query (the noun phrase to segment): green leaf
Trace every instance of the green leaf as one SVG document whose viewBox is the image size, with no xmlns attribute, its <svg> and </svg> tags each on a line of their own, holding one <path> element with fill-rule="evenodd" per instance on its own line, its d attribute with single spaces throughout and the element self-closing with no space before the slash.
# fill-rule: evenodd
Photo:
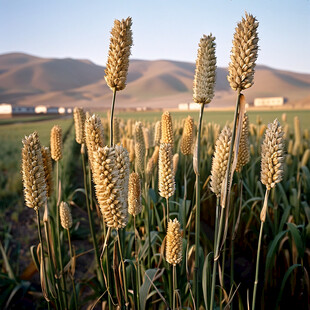
<svg viewBox="0 0 310 310">
<path fill-rule="evenodd" d="M 284 236 L 287 232 L 289 230 L 284 230 L 286 231 L 282 231 L 276 235 L 275 239 L 272 242 L 268 250 L 266 259 L 266 263 L 265 272 L 271 271 L 272 265 L 273 260 L 274 262 L 275 255 L 280 241 Z"/>
<path fill-rule="evenodd" d="M 37 256 L 37 253 L 36 248 L 38 248 L 34 245 L 30 247 L 30 250 L 33 261 L 35 264 L 38 271 L 40 270 L 40 264 L 39 260 Z"/>
<path fill-rule="evenodd" d="M 287 225 L 291 234 L 293 237 L 298 253 L 300 258 L 303 258 L 305 249 L 305 247 L 301 237 L 300 233 L 295 224 L 291 223 L 287 223 Z"/>
<path fill-rule="evenodd" d="M 280 301 L 281 301 L 283 292 L 285 287 L 286 282 L 288 279 L 293 270 L 298 267 L 302 267 L 301 266 L 300 264 L 295 264 L 291 266 L 290 266 L 288 270 L 286 272 L 283 278 L 280 290 L 276 303 L 276 305 L 275 309 L 278 309 Z"/>
<path fill-rule="evenodd" d="M 211 279 L 211 261 L 213 257 L 213 252 L 211 252 L 206 256 L 203 267 L 202 280 L 202 285 L 204 300 L 206 308 L 206 310 L 208 310 L 208 289 L 210 289 L 209 286 Z"/>
<path fill-rule="evenodd" d="M 153 188 L 151 188 L 150 187 L 149 192 L 150 197 L 154 203 L 154 205 L 157 201 L 157 197 L 155 192 Z"/>
<path fill-rule="evenodd" d="M 282 231 L 284 227 L 285 223 L 286 223 L 291 210 L 291 207 L 289 206 L 285 208 L 283 214 L 281 218 L 280 224 L 278 230 L 278 231 Z"/>
<path fill-rule="evenodd" d="M 141 286 L 139 291 L 140 295 L 140 308 L 141 310 L 145 310 L 145 308 L 148 296 L 149 291 L 152 284 L 152 282 L 155 277 L 158 270 L 159 269 L 147 269 L 144 276 L 144 280 L 142 286 Z"/>
<path fill-rule="evenodd" d="M 7 256 L 1 242 L 0 243 L 0 248 L 4 263 L 5 267 L 6 270 L 10 279 L 15 280 L 16 280 L 15 276 L 12 269 Z"/>
</svg>

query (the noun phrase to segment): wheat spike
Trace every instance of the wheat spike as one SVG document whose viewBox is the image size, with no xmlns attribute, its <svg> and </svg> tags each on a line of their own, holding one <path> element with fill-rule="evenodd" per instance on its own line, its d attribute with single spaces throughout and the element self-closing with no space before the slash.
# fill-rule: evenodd
<svg viewBox="0 0 310 310">
<path fill-rule="evenodd" d="M 232 134 L 230 127 L 225 126 L 221 132 L 216 142 L 214 156 L 213 155 L 211 174 L 211 180 L 210 187 L 215 195 L 220 196 L 222 187 L 222 184 L 225 177 L 228 163 L 229 151 L 231 142 L 231 138 Z"/>
<path fill-rule="evenodd" d="M 182 260 L 182 235 L 179 221 L 175 218 L 173 221 L 169 219 L 167 231 L 166 244 L 166 259 L 168 263 L 174 266 L 178 265 Z"/>
<path fill-rule="evenodd" d="M 165 198 L 167 199 L 173 195 L 175 191 L 175 181 L 173 171 L 173 163 L 172 148 L 171 144 L 167 143 L 161 143 L 160 146 L 159 150 L 158 173 L 158 182 L 159 192 L 160 196 Z"/>
<path fill-rule="evenodd" d="M 201 104 L 207 104 L 211 101 L 214 96 L 214 87 L 216 76 L 216 67 L 215 44 L 215 37 L 212 37 L 212 34 L 208 35 L 208 36 L 204 35 L 200 40 L 197 57 L 194 81 L 193 92 L 193 98 L 194 102 Z"/>
<path fill-rule="evenodd" d="M 94 114 L 93 115 L 88 117 L 85 122 L 85 139 L 87 150 L 89 162 L 92 171 L 92 164 L 94 160 L 93 158 L 93 154 L 96 150 L 99 147 L 103 147 L 104 145 L 104 138 L 103 127 L 99 116 L 98 116 Z"/>
<path fill-rule="evenodd" d="M 62 152 L 63 151 L 62 148 L 63 147 L 62 142 L 62 130 L 60 126 L 56 125 L 51 129 L 50 144 L 51 156 L 53 160 L 57 161 L 61 160 L 63 155 Z"/>
<path fill-rule="evenodd" d="M 130 140 L 129 153 L 129 157 L 130 163 L 133 163 L 135 159 L 135 146 L 133 140 Z"/>
<path fill-rule="evenodd" d="M 176 175 L 178 166 L 179 158 L 179 154 L 177 153 L 173 155 L 173 172 L 174 176 Z"/>
<path fill-rule="evenodd" d="M 160 145 L 161 135 L 161 121 L 157 121 L 155 125 L 155 129 L 154 142 L 156 146 L 159 146 Z"/>
<path fill-rule="evenodd" d="M 132 20 L 130 16 L 127 19 L 117 20 L 114 21 L 114 26 L 111 31 L 111 34 L 109 50 L 108 59 L 105 71 L 106 76 L 105 77 L 107 84 L 112 90 L 114 89 L 117 91 L 123 90 L 126 86 L 126 82 L 129 64 L 129 57 L 131 53 L 132 39 L 132 32 L 131 28 L 132 24 Z"/>
<path fill-rule="evenodd" d="M 61 225 L 63 228 L 68 230 L 69 229 L 72 227 L 72 216 L 71 211 L 67 203 L 62 201 L 60 205 L 60 215 Z"/>
<path fill-rule="evenodd" d="M 93 174 L 93 178 L 95 185 L 97 199 L 105 222 L 108 227 L 118 229 L 123 228 L 127 225 L 128 219 L 128 207 L 127 203 L 128 195 L 129 163 L 128 153 L 121 145 L 117 145 L 114 147 L 98 147 L 97 151 L 94 154 Z"/>
<path fill-rule="evenodd" d="M 74 121 L 75 128 L 75 132 L 76 142 L 79 144 L 81 144 L 85 142 L 85 132 L 84 128 L 85 122 L 85 113 L 83 109 L 75 107 L 73 111 Z"/>
<path fill-rule="evenodd" d="M 301 162 L 301 167 L 307 166 L 308 160 L 309 162 L 310 154 L 310 149 L 308 149 L 304 152 Z"/>
<path fill-rule="evenodd" d="M 188 155 L 192 154 L 193 140 L 193 128 L 194 124 L 193 119 L 192 117 L 188 116 L 185 121 L 181 140 L 180 149 L 181 153 L 184 155 Z"/>
<path fill-rule="evenodd" d="M 41 150 L 42 154 L 43 164 L 45 175 L 45 179 L 47 190 L 46 188 L 47 193 L 47 197 L 50 197 L 53 191 L 53 177 L 52 162 L 51 155 L 49 147 L 44 147 L 42 146 Z"/>
<path fill-rule="evenodd" d="M 158 162 L 159 152 L 159 146 L 155 146 L 155 147 L 154 151 L 152 155 L 149 159 L 146 166 L 146 172 L 147 176 L 151 176 L 154 172 L 154 170 Z"/>
<path fill-rule="evenodd" d="M 142 212 L 141 195 L 141 183 L 139 174 L 132 172 L 129 177 L 128 199 L 128 211 L 131 215 L 135 216 Z"/>
<path fill-rule="evenodd" d="M 244 115 L 242 127 L 242 131 L 240 141 L 238 153 L 238 158 L 237 162 L 236 169 L 237 172 L 241 172 L 243 166 L 245 166 L 250 160 L 249 137 L 248 139 L 249 133 L 249 122 L 247 113 L 244 114 Z"/>
<path fill-rule="evenodd" d="M 44 205 L 47 199 L 47 192 L 45 179 L 45 175 L 42 156 L 40 143 L 39 138 L 37 132 L 34 133 L 23 139 L 22 160 L 22 177 L 23 181 L 24 193 L 25 200 L 27 207 L 32 208 L 37 211 L 38 209 Z"/>
<path fill-rule="evenodd" d="M 275 184 L 281 181 L 283 177 L 284 161 L 284 139 L 283 137 L 284 133 L 282 128 L 280 124 L 276 118 L 273 123 L 269 124 L 266 130 L 264 140 L 262 145 L 261 158 L 261 181 L 269 190 L 275 186 Z"/>
<path fill-rule="evenodd" d="M 151 145 L 150 140 L 149 129 L 147 128 L 143 128 L 143 133 L 145 145 L 145 149 L 148 150 L 150 147 L 150 143 Z"/>
<path fill-rule="evenodd" d="M 232 50 L 231 51 L 231 61 L 228 68 L 229 74 L 227 78 L 229 82 L 232 89 L 241 91 L 250 87 L 253 85 L 255 67 L 257 58 L 258 48 L 258 38 L 257 29 L 259 24 L 254 16 L 245 12 L 245 18 L 242 18 L 242 21 L 237 24 L 235 31 Z"/>
<path fill-rule="evenodd" d="M 145 143 L 144 139 L 142 123 L 140 122 L 136 122 L 135 129 L 135 155 L 137 164 L 137 168 L 141 171 L 145 170 L 144 169 L 145 148 Z"/>
<path fill-rule="evenodd" d="M 161 119 L 161 143 L 164 143 L 173 145 L 174 141 L 174 137 L 172 121 L 171 114 L 167 111 L 163 113 Z"/>
</svg>

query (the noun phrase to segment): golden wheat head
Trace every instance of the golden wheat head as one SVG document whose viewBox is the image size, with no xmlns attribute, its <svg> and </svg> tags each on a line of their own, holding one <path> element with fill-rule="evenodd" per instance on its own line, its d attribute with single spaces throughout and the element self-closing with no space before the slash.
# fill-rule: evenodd
<svg viewBox="0 0 310 310">
<path fill-rule="evenodd" d="M 244 115 L 242 127 L 242 131 L 240 141 L 238 153 L 238 157 L 237 161 L 236 170 L 237 172 L 241 172 L 243 166 L 245 166 L 250 160 L 250 156 L 249 137 L 248 139 L 249 133 L 249 122 L 247 113 L 244 114 Z"/>
<path fill-rule="evenodd" d="M 53 160 L 58 161 L 62 159 L 63 153 L 62 155 L 63 149 L 62 134 L 62 130 L 60 126 L 56 125 L 51 129 L 50 144 L 51 156 Z"/>
<path fill-rule="evenodd" d="M 214 88 L 216 76 L 216 67 L 215 44 L 215 38 L 211 34 L 207 36 L 205 34 L 200 40 L 196 64 L 193 91 L 193 98 L 194 102 L 201 104 L 208 104 L 213 99 L 214 95 Z"/>
<path fill-rule="evenodd" d="M 128 199 L 128 213 L 134 216 L 138 215 L 142 211 L 141 194 L 141 183 L 139 174 L 132 172 L 129 177 Z"/>
<path fill-rule="evenodd" d="M 164 143 L 173 145 L 174 141 L 174 137 L 172 120 L 170 112 L 167 111 L 163 113 L 161 119 L 161 143 Z"/>
<path fill-rule="evenodd" d="M 232 134 L 230 127 L 225 126 L 221 132 L 216 142 L 214 156 L 213 156 L 211 172 L 211 180 L 210 187 L 214 194 L 220 197 L 223 182 L 225 177 L 228 164 L 229 151 L 231 142 L 231 138 Z"/>
<path fill-rule="evenodd" d="M 71 211 L 67 203 L 62 201 L 60 205 L 60 214 L 61 226 L 65 229 L 70 229 L 72 226 L 72 216 Z"/>
<path fill-rule="evenodd" d="M 178 265 L 182 260 L 182 235 L 180 227 L 180 222 L 175 218 L 173 221 L 169 218 L 168 225 L 166 243 L 166 259 L 168 263 L 174 266 Z"/>
<path fill-rule="evenodd" d="M 242 18 L 242 21 L 237 24 L 235 31 L 232 50 L 231 51 L 231 61 L 228 68 L 229 74 L 227 78 L 229 82 L 232 89 L 241 91 L 250 87 L 253 85 L 254 75 L 256 62 L 257 58 L 258 48 L 258 36 L 257 29 L 259 24 L 254 16 L 245 12 L 245 18 Z"/>
<path fill-rule="evenodd" d="M 74 122 L 75 128 L 75 133 L 76 141 L 79 145 L 80 144 L 84 143 L 85 139 L 85 132 L 84 128 L 85 124 L 85 114 L 84 109 L 75 107 L 73 111 Z"/>
<path fill-rule="evenodd" d="M 160 196 L 165 198 L 167 199 L 173 195 L 175 191 L 175 180 L 173 172 L 173 161 L 172 148 L 171 144 L 167 143 L 161 143 L 160 146 L 159 150 L 158 173 L 158 182 L 159 192 Z"/>
<path fill-rule="evenodd" d="M 51 148 L 42 146 L 41 150 L 42 154 L 43 164 L 45 175 L 45 179 L 47 190 L 46 188 L 47 193 L 47 197 L 50 197 L 53 191 L 53 178 L 52 161 L 51 156 L 50 149 Z"/>
<path fill-rule="evenodd" d="M 101 122 L 100 117 L 94 114 L 94 115 L 90 116 L 86 119 L 85 126 L 85 139 L 88 155 L 90 166 L 92 170 L 93 156 L 93 154 L 96 150 L 99 147 L 103 147 L 104 145 L 104 138 L 103 127 Z"/>
<path fill-rule="evenodd" d="M 180 150 L 183 155 L 189 155 L 192 153 L 193 143 L 193 130 L 194 125 L 193 118 L 189 116 L 188 116 L 185 121 L 181 140 L 180 149 Z"/>
<path fill-rule="evenodd" d="M 283 136 L 284 134 L 283 130 L 280 124 L 276 118 L 273 123 L 268 124 L 265 135 L 262 145 L 261 158 L 261 181 L 269 190 L 275 186 L 275 184 L 281 182 L 283 177 L 284 167 L 284 144 L 285 144 Z"/>
<path fill-rule="evenodd" d="M 114 89 L 117 91 L 123 90 L 126 86 L 126 82 L 129 64 L 129 57 L 131 53 L 132 39 L 132 32 L 131 28 L 132 24 L 132 20 L 130 16 L 127 19 L 117 20 L 114 21 L 114 26 L 111 31 L 111 34 L 109 50 L 108 59 L 105 71 L 105 79 L 108 85 L 112 90 Z"/>
<path fill-rule="evenodd" d="M 100 147 L 94 152 L 93 175 L 97 198 L 104 220 L 108 227 L 118 229 L 123 228 L 127 225 L 128 219 L 128 204 L 127 206 L 128 192 L 129 166 L 129 161 L 128 152 L 122 146 L 118 145 L 114 147 Z"/>
<path fill-rule="evenodd" d="M 47 197 L 45 177 L 40 141 L 37 132 L 34 133 L 23 139 L 22 160 L 22 173 L 24 192 L 25 201 L 27 206 L 37 211 L 41 207 L 46 203 Z"/>
</svg>

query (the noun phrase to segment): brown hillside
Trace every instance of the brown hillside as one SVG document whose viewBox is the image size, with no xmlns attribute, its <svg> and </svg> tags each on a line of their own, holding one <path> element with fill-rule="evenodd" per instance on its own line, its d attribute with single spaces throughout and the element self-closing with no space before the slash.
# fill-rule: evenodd
<svg viewBox="0 0 310 310">
<path fill-rule="evenodd" d="M 20 53 L 0 55 L 0 102 L 8 102 L 21 105 L 35 105 L 42 104 L 58 106 L 90 106 L 95 109 L 110 107 L 111 93 L 104 80 L 104 68 L 87 60 L 65 59 L 51 59 L 41 58 Z M 131 60 L 129 69 L 128 84 L 125 90 L 117 94 L 117 107 L 149 106 L 154 107 L 177 107 L 178 103 L 191 101 L 193 80 L 196 65 L 192 63 L 164 60 L 153 61 L 137 60 Z M 248 102 L 252 103 L 255 97 L 284 96 L 289 104 L 306 106 L 308 101 L 306 98 L 310 96 L 310 74 L 302 74 L 274 69 L 264 66 L 257 66 L 255 76 L 255 83 L 253 87 L 245 92 Z M 231 90 L 227 81 L 227 69 L 218 67 L 215 97 L 210 106 L 215 107 L 233 106 L 235 102 L 235 94 Z"/>
</svg>

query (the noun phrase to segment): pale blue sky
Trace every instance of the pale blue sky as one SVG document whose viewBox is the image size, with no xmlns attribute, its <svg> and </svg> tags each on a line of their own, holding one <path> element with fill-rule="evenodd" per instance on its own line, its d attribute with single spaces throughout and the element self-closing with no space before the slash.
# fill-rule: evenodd
<svg viewBox="0 0 310 310">
<path fill-rule="evenodd" d="M 112 0 L 108 1 L 102 0 L 0 0 L 0 53 L 19 51 L 45 57 L 67 57 L 89 59 L 100 65 L 104 65 L 107 59 L 110 31 L 115 18 L 121 19 L 131 15 L 133 22 L 134 46 L 132 52 L 132 58 L 145 59 L 167 59 L 194 62 L 196 58 L 198 43 L 201 35 L 211 33 L 216 36 L 218 66 L 227 66 L 229 62 L 229 57 L 235 25 L 244 14 L 245 10 L 256 16 L 260 24 L 259 29 L 260 47 L 258 63 L 281 69 L 310 73 L 310 0 L 229 0 L 189 0 L 185 1 L 153 0 Z"/>
</svg>

